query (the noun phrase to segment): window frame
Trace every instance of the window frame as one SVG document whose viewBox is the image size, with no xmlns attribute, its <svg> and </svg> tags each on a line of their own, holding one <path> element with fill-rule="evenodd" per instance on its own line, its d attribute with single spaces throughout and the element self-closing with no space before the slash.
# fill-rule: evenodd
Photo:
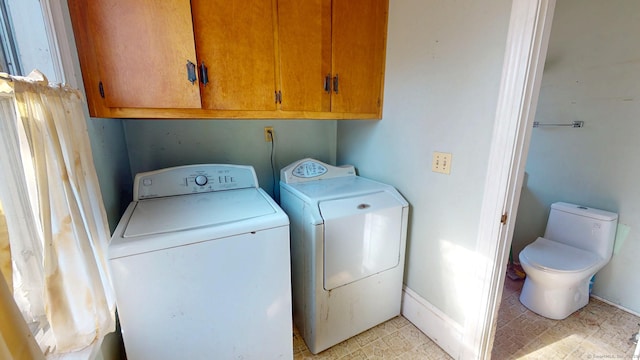
<svg viewBox="0 0 640 360">
<path fill-rule="evenodd" d="M 8 5 L 6 0 L 0 0 L 0 44 L 1 42 L 0 51 L 0 71 L 15 75 L 24 75 L 21 63 L 18 54 L 18 48 L 15 40 L 14 33 L 13 23 L 9 13 Z"/>
</svg>

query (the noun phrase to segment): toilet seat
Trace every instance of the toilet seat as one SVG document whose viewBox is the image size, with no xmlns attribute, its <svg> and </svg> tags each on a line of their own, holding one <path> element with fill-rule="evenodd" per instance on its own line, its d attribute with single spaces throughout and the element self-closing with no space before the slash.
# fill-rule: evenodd
<svg viewBox="0 0 640 360">
<path fill-rule="evenodd" d="M 540 237 L 527 246 L 520 254 L 530 265 L 543 271 L 562 273 L 570 273 L 581 272 L 597 265 L 604 260 L 593 253 Z"/>
</svg>

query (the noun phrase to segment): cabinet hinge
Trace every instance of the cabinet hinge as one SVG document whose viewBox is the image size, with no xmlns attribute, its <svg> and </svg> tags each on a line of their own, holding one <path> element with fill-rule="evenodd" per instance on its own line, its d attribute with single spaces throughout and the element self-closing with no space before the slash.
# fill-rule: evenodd
<svg viewBox="0 0 640 360">
<path fill-rule="evenodd" d="M 103 84 L 100 80 L 99 85 L 99 92 L 102 98 L 105 98 L 104 87 L 103 88 Z"/>
<path fill-rule="evenodd" d="M 503 225 L 506 224 L 508 216 L 507 213 L 505 213 L 501 216 L 501 220 L 500 221 Z"/>
</svg>

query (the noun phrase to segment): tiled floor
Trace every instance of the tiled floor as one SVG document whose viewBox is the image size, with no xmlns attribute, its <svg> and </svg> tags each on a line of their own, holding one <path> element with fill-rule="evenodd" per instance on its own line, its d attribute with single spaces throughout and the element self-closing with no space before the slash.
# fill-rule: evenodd
<svg viewBox="0 0 640 360">
<path fill-rule="evenodd" d="M 632 359 L 636 345 L 629 340 L 639 329 L 640 318 L 615 307 L 592 298 L 587 306 L 561 321 L 546 319 L 526 309 L 519 301 L 519 295 L 524 281 L 514 281 L 506 278 L 502 303 L 499 310 L 497 328 L 492 355 L 494 359 Z"/>
<path fill-rule="evenodd" d="M 562 321 L 550 320 L 533 313 L 520 304 L 518 299 L 523 282 L 506 279 L 492 355 L 492 359 L 502 360 L 517 359 L 632 359 L 635 346 L 629 339 L 634 334 L 638 332 L 640 318 L 592 298 L 587 306 Z M 314 356 L 310 353 L 298 332 L 294 329 L 294 359 L 422 359 L 451 359 L 447 354 L 405 318 L 397 317 Z"/>
<path fill-rule="evenodd" d="M 310 353 L 298 331 L 294 329 L 293 345 L 294 349 L 294 360 L 311 359 L 391 359 L 451 359 L 448 355 L 412 324 L 403 317 L 397 317 L 330 348 L 314 356 Z"/>
</svg>

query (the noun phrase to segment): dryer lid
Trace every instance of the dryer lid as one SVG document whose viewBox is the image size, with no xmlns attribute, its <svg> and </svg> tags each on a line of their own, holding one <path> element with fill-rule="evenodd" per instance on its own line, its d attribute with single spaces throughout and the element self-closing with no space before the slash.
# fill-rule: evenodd
<svg viewBox="0 0 640 360">
<path fill-rule="evenodd" d="M 159 234 L 230 223 L 272 214 L 276 211 L 260 192 L 257 188 L 242 189 L 158 198 L 139 200 L 122 237 L 132 237 Z"/>
<path fill-rule="evenodd" d="M 544 238 L 540 236 L 537 240 L 527 246 L 519 255 L 525 258 L 531 265 L 544 270 L 552 270 L 558 272 L 577 272 L 582 271 L 594 266 L 602 260 L 600 257 L 593 253 Z"/>
</svg>

